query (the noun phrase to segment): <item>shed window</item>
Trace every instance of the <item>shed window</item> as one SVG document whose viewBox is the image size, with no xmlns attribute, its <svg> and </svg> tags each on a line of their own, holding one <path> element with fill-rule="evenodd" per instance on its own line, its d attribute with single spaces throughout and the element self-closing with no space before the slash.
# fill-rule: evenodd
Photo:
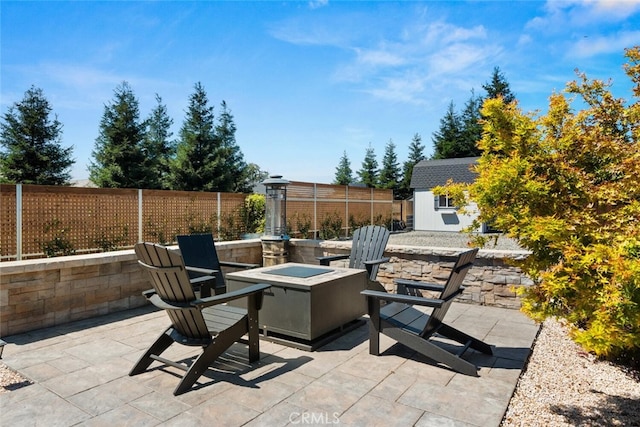
<svg viewBox="0 0 640 427">
<path fill-rule="evenodd" d="M 455 204 L 453 198 L 452 198 L 447 195 L 439 195 L 441 196 L 437 196 L 437 207 L 440 208 L 455 208 Z"/>
</svg>

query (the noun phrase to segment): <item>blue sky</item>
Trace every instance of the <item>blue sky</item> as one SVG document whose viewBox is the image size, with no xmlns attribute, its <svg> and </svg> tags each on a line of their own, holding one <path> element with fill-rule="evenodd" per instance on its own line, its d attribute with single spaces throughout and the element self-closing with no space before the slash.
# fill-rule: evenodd
<svg viewBox="0 0 640 427">
<path fill-rule="evenodd" d="M 460 111 L 473 90 L 480 95 L 495 66 L 500 67 L 524 111 L 546 111 L 548 96 L 575 78 L 576 67 L 592 78 L 612 79 L 614 94 L 629 99 L 631 86 L 622 69 L 624 48 L 640 44 L 640 0 L 614 1 L 416 1 L 394 2 L 345 1 L 254 2 L 186 1 L 45 1 L 31 2 L 1 1 L 1 110 L 3 114 L 33 85 L 42 89 L 63 125 L 63 146 L 74 146 L 73 179 L 85 179 L 105 105 L 113 99 L 113 90 L 123 81 L 128 81 L 140 103 L 141 118 L 145 118 L 154 106 L 157 92 L 163 99 L 174 122 L 173 135 L 177 138 L 195 82 L 202 82 L 216 113 L 223 99 L 232 112 L 237 128 L 236 138 L 247 162 L 258 164 L 264 170 L 297 181 L 331 183 L 344 150 L 355 173 L 359 169 L 370 143 L 381 165 L 385 145 L 392 139 L 401 164 L 405 161 L 413 134 L 421 134 L 427 157 L 433 152 L 432 135 L 451 100 Z"/>
</svg>

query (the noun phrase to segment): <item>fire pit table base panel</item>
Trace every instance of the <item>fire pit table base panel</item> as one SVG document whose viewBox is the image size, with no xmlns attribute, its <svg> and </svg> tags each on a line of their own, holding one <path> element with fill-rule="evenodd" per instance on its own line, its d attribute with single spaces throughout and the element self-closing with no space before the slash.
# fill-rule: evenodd
<svg viewBox="0 0 640 427">
<path fill-rule="evenodd" d="M 270 342 L 276 343 L 306 351 L 312 352 L 325 345 L 333 341 L 343 335 L 365 324 L 367 319 L 363 318 L 358 318 L 317 338 L 312 341 L 300 338 L 296 338 L 289 335 L 286 335 L 263 329 L 260 329 L 260 338 Z"/>
<path fill-rule="evenodd" d="M 271 270 L 282 269 L 283 265 L 266 267 L 227 274 L 227 285 L 228 291 L 240 289 L 255 283 L 267 283 L 271 285 L 271 289 L 264 292 L 264 302 L 259 314 L 259 322 L 263 337 L 278 342 L 304 349 L 313 350 L 357 325 L 355 321 L 366 313 L 366 299 L 359 293 L 366 288 L 366 271 L 357 269 L 316 267 L 302 264 L 288 263 L 284 266 L 324 269 L 323 273 L 308 277 L 292 277 L 275 274 Z"/>
</svg>

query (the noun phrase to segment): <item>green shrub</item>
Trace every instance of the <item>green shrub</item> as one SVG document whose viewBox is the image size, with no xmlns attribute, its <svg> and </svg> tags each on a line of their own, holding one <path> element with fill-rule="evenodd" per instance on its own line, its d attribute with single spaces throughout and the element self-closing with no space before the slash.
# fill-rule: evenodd
<svg viewBox="0 0 640 427">
<path fill-rule="evenodd" d="M 312 223 L 311 217 L 306 213 L 299 214 L 301 213 L 296 212 L 293 216 L 293 220 L 295 223 L 295 228 L 291 226 L 291 220 L 288 226 L 290 232 L 295 231 L 295 236 L 303 239 L 307 239 L 311 238 L 310 232 Z"/>
<path fill-rule="evenodd" d="M 342 235 L 342 228 L 343 222 L 342 218 L 339 213 L 335 212 L 327 214 L 323 217 L 321 221 L 319 235 L 320 233 L 320 239 L 326 240 L 335 239 L 339 239 Z"/>
<path fill-rule="evenodd" d="M 240 216 L 242 219 L 245 233 L 263 233 L 265 228 L 266 214 L 265 207 L 266 202 L 265 199 L 265 195 L 261 194 L 251 194 L 246 197 L 243 205 L 240 211 Z"/>
<path fill-rule="evenodd" d="M 633 103 L 612 96 L 606 83 L 597 80 L 589 81 L 582 73 L 579 82 L 569 82 L 565 92 L 581 98 L 583 110 L 573 109 L 567 95 L 559 93 L 551 95 L 547 114 L 539 117 L 521 112 L 516 103 L 505 104 L 501 98 L 486 100 L 482 108 L 483 136 L 478 145 L 482 152 L 476 168 L 477 180 L 471 185 L 450 185 L 434 189 L 434 193 L 448 193 L 458 200 L 474 201 L 479 209 L 479 218 L 471 228 L 476 229 L 483 222 L 488 222 L 517 240 L 521 246 L 531 251 L 531 255 L 518 265 L 534 280 L 534 286 L 518 289 L 523 297 L 523 311 L 539 322 L 552 315 L 568 320 L 574 340 L 596 355 L 613 358 L 623 355 L 634 359 L 640 352 L 640 157 L 640 46 L 626 51 L 629 61 L 625 68 L 633 84 Z"/>
<path fill-rule="evenodd" d="M 76 253 L 76 250 L 70 240 L 66 237 L 67 229 L 63 227 L 61 223 L 58 219 L 55 219 L 46 225 L 45 224 L 44 236 L 49 238 L 46 240 L 39 243 L 44 253 L 47 257 L 51 257 L 72 255 Z"/>
</svg>

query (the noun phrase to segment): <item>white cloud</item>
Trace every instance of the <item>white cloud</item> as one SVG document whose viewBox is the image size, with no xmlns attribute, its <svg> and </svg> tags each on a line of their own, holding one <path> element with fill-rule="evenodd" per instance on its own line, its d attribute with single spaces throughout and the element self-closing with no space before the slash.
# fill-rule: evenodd
<svg viewBox="0 0 640 427">
<path fill-rule="evenodd" d="M 585 0 L 585 5 L 592 10 L 590 10 L 590 14 L 596 19 L 602 19 L 602 18 L 614 20 L 623 20 L 640 11 L 640 0 Z"/>
<path fill-rule="evenodd" d="M 425 102 L 422 96 L 425 88 L 425 81 L 424 77 L 418 76 L 405 76 L 396 78 L 385 78 L 382 85 L 365 90 L 365 92 L 369 93 L 378 98 L 394 102 L 401 102 L 413 104 L 422 104 Z"/>
<path fill-rule="evenodd" d="M 407 59 L 400 55 L 383 49 L 381 50 L 372 50 L 356 48 L 357 59 L 355 60 L 359 63 L 374 66 L 386 66 L 393 67 L 405 64 Z"/>
<path fill-rule="evenodd" d="M 362 46 L 353 48 L 355 55 L 350 62 L 339 67 L 334 76 L 338 81 L 349 82 L 363 86 L 358 89 L 377 98 L 389 101 L 416 104 L 422 104 L 432 97 L 434 86 L 445 91 L 453 86 L 458 87 L 463 80 L 467 84 L 469 80 L 459 75 L 472 74 L 476 75 L 478 69 L 486 65 L 489 59 L 494 60 L 501 54 L 502 48 L 494 42 L 487 42 L 488 35 L 485 27 L 481 26 L 467 27 L 457 26 L 441 20 L 430 22 L 420 22 L 403 28 L 394 39 L 388 38 L 379 42 L 374 47 Z"/>
<path fill-rule="evenodd" d="M 586 58 L 602 54 L 617 53 L 621 53 L 626 48 L 640 43 L 640 31 L 624 31 L 607 36 L 593 37 L 586 37 L 573 44 L 571 48 L 567 50 L 568 56 L 573 57 Z"/>
<path fill-rule="evenodd" d="M 313 0 L 309 1 L 309 7 L 312 9 L 316 9 L 324 7 L 324 6 L 328 5 L 329 1 L 330 0 Z"/>
<path fill-rule="evenodd" d="M 527 28 L 545 31 L 560 31 L 565 30 L 569 27 L 574 28 L 580 28 L 589 26 L 600 23 L 614 23 L 623 21 L 636 13 L 640 12 L 640 0 L 548 0 L 544 8 L 546 15 L 535 17 L 527 24 Z"/>
<path fill-rule="evenodd" d="M 497 42 L 490 40 L 488 29 L 482 25 L 467 26 L 454 24 L 439 18 L 435 18 L 424 9 L 416 8 L 417 12 L 413 14 L 406 25 L 385 32 L 372 22 L 363 22 L 354 28 L 353 22 L 359 20 L 351 16 L 342 16 L 320 25 L 318 21 L 290 20 L 272 26 L 271 34 L 280 40 L 299 45 L 332 46 L 350 54 L 349 59 L 337 65 L 332 76 L 335 82 L 353 85 L 353 90 L 370 94 L 376 98 L 394 102 L 421 104 L 433 97 L 434 87 L 444 91 L 475 79 L 477 85 L 477 72 L 488 72 L 488 62 L 493 66 L 504 50 Z M 350 31 L 340 31 L 346 27 Z M 466 86 L 465 91 L 473 86 Z"/>
</svg>

